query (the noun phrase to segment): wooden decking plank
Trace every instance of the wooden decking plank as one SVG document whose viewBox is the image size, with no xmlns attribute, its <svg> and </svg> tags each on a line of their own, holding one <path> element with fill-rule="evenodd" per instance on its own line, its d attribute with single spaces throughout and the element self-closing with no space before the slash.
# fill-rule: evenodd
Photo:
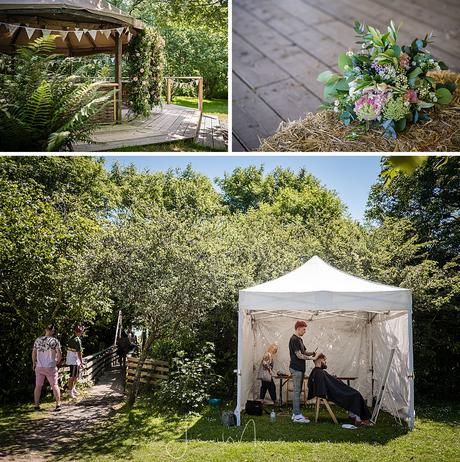
<svg viewBox="0 0 460 462">
<path fill-rule="evenodd" d="M 268 105 L 269 104 L 283 120 L 295 120 L 304 116 L 308 112 L 316 112 L 321 102 L 321 99 L 311 94 L 301 85 L 295 79 L 290 79 L 280 83 L 266 86 L 256 91 Z"/>
<path fill-rule="evenodd" d="M 403 27 L 401 32 L 407 41 L 412 41 L 415 37 L 422 38 L 428 33 L 433 31 L 439 38 L 443 37 L 443 31 L 433 24 L 424 24 L 422 20 L 414 19 L 401 11 L 397 10 L 392 6 L 379 4 L 373 0 L 359 0 L 357 3 L 352 0 L 343 0 L 347 7 L 354 5 L 367 16 L 371 17 L 380 22 L 382 29 L 393 19 L 396 24 L 403 23 Z M 458 41 L 448 40 L 442 38 L 441 41 L 437 41 L 431 46 L 438 56 L 442 56 L 438 53 L 442 53 L 444 58 L 448 55 L 452 57 L 458 56 Z"/>
<path fill-rule="evenodd" d="M 244 152 L 248 150 L 241 144 L 239 140 L 236 136 L 237 135 L 233 134 L 232 139 L 232 152 Z"/>
<path fill-rule="evenodd" d="M 397 24 L 404 19 L 398 13 L 391 9 L 382 7 L 378 4 L 362 0 L 356 1 L 350 0 L 328 0 L 326 3 L 321 0 L 303 0 L 314 6 L 315 5 L 324 11 L 327 11 L 336 16 L 336 22 L 319 25 L 315 27 L 324 33 L 328 33 L 337 41 L 343 41 L 345 48 L 349 48 L 356 49 L 354 34 L 352 27 L 353 21 L 357 19 L 373 25 L 378 28 L 382 29 L 388 25 L 390 20 L 394 20 Z M 400 31 L 399 38 L 401 43 L 409 43 L 416 37 L 424 37 L 425 34 L 430 32 L 433 28 L 429 28 L 405 16 L 403 27 Z M 439 58 L 445 60 L 451 67 L 455 67 L 456 63 L 452 63 L 453 58 L 451 46 L 447 41 L 441 44 L 437 44 L 431 46 L 434 55 Z M 454 50 L 457 48 L 452 44 Z"/>
<path fill-rule="evenodd" d="M 235 71 L 240 78 L 253 88 L 255 88 L 288 78 L 288 74 L 271 60 L 264 56 L 246 41 L 237 34 L 233 33 L 233 64 Z"/>
<path fill-rule="evenodd" d="M 136 121 L 134 124 L 130 122 L 119 126 L 106 126 L 94 133 L 92 137 L 94 144 L 78 144 L 73 148 L 77 151 L 105 151 L 124 146 L 139 146 L 145 144 L 152 144 L 194 137 L 200 113 L 198 110 L 172 105 L 165 105 L 161 114 L 155 113 L 149 118 Z"/>
<path fill-rule="evenodd" d="M 377 3 L 384 7 L 389 6 L 394 10 L 399 12 L 402 15 L 423 23 L 428 27 L 436 27 L 439 31 L 459 30 L 458 13 L 460 10 L 460 1 L 456 7 L 452 6 L 442 5 L 437 0 L 431 4 L 437 4 L 437 8 L 429 8 L 417 5 L 413 0 L 410 5 L 401 2 L 401 0 L 373 0 Z"/>
<path fill-rule="evenodd" d="M 239 100 L 233 107 L 233 115 L 232 122 L 235 132 L 240 140 L 248 150 L 254 150 L 260 145 L 260 139 L 268 136 L 274 132 L 282 121 L 278 114 L 257 95 L 252 91 L 235 75 L 233 79 L 233 87 L 239 95 L 245 94 L 247 96 Z"/>
<path fill-rule="evenodd" d="M 262 54 L 266 54 L 274 63 L 283 69 L 293 78 L 304 85 L 313 94 L 321 98 L 323 93 L 324 86 L 316 80 L 319 73 L 329 68 L 328 64 L 319 60 L 307 52 L 306 49 L 302 49 L 284 37 L 279 32 L 268 26 L 261 25 L 257 19 L 252 17 L 250 11 L 246 16 L 250 22 L 256 23 L 257 36 L 250 33 L 245 36 L 246 40 L 251 44 L 256 51 Z M 272 43 L 279 43 L 283 45 L 279 47 L 273 47 Z M 282 85 L 283 81 L 278 82 Z"/>
</svg>

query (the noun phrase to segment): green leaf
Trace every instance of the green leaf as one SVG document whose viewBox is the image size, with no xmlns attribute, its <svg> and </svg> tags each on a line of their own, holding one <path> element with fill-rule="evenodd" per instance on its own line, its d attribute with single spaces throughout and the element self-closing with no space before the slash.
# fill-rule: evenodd
<svg viewBox="0 0 460 462">
<path fill-rule="evenodd" d="M 396 131 L 401 132 L 406 128 L 406 124 L 407 124 L 406 118 L 403 118 L 395 122 Z"/>
<path fill-rule="evenodd" d="M 335 85 L 336 89 L 342 91 L 348 91 L 349 89 L 349 85 L 346 80 L 347 79 L 340 79 Z"/>
<path fill-rule="evenodd" d="M 345 72 L 346 69 L 344 68 L 347 66 L 352 66 L 352 61 L 351 57 L 347 56 L 346 53 L 341 53 L 338 57 L 338 65 L 339 69 L 343 72 Z"/>
<path fill-rule="evenodd" d="M 341 78 L 340 77 L 340 76 L 328 70 L 323 72 L 317 77 L 318 81 L 322 83 L 328 85 L 326 84 L 334 83 Z"/>
<path fill-rule="evenodd" d="M 423 72 L 421 68 L 420 67 L 416 67 L 408 76 L 408 79 L 411 80 L 415 79 Z"/>
<path fill-rule="evenodd" d="M 450 91 L 446 88 L 440 88 L 436 90 L 437 103 L 439 104 L 446 105 L 450 103 L 452 101 L 453 97 Z"/>
<path fill-rule="evenodd" d="M 401 54 L 401 47 L 397 45 L 393 45 L 392 50 L 393 48 L 394 56 L 397 58 L 399 58 Z"/>
<path fill-rule="evenodd" d="M 328 100 L 332 99 L 338 96 L 337 90 L 335 84 L 329 84 L 331 85 L 327 85 L 324 89 L 324 97 L 327 101 Z"/>
</svg>

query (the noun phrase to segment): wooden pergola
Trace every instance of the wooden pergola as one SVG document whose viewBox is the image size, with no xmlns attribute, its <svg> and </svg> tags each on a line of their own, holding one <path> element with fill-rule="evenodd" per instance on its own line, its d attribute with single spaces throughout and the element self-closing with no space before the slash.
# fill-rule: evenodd
<svg viewBox="0 0 460 462">
<path fill-rule="evenodd" d="M 56 53 L 68 56 L 83 56 L 104 53 L 113 54 L 115 58 L 115 83 L 118 89 L 117 96 L 116 121 L 121 123 L 122 115 L 122 55 L 125 48 L 132 36 L 145 27 L 144 23 L 115 7 L 105 0 L 0 0 L 0 53 L 13 54 L 18 47 L 25 45 L 39 37 L 51 34 L 58 35 L 56 42 Z"/>
</svg>

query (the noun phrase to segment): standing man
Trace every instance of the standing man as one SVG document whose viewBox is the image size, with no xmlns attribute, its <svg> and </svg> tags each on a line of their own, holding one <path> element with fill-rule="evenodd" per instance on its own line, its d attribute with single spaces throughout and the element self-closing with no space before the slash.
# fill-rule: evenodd
<svg viewBox="0 0 460 462">
<path fill-rule="evenodd" d="M 34 393 L 34 410 L 40 410 L 39 404 L 42 387 L 46 378 L 51 386 L 56 403 L 56 411 L 61 411 L 61 403 L 60 390 L 58 384 L 58 371 L 57 366 L 62 358 L 61 346 L 59 341 L 53 337 L 55 329 L 53 325 L 48 325 L 45 329 L 45 335 L 37 338 L 34 343 L 32 353 L 32 362 L 36 377 L 36 383 Z"/>
<path fill-rule="evenodd" d="M 306 321 L 297 321 L 295 324 L 295 332 L 291 337 L 289 342 L 290 360 L 290 370 L 293 382 L 293 410 L 292 421 L 296 423 L 308 423 L 311 421 L 300 413 L 300 396 L 304 379 L 305 369 L 306 369 L 305 362 L 307 360 L 315 360 L 315 352 L 307 352 L 301 337 L 305 334 L 307 326 Z"/>
<path fill-rule="evenodd" d="M 83 365 L 81 337 L 85 329 L 82 325 L 77 325 L 74 330 L 74 336 L 69 340 L 67 350 L 66 364 L 70 366 L 70 375 L 68 383 L 68 389 L 71 397 L 75 399 L 77 397 L 78 393 L 76 389 L 76 384 L 78 380 L 79 376 L 80 369 Z"/>
</svg>

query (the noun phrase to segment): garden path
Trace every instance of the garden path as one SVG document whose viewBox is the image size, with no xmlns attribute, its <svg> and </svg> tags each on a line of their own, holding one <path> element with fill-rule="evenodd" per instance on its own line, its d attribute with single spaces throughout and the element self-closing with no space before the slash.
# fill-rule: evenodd
<svg viewBox="0 0 460 462">
<path fill-rule="evenodd" d="M 457 44 L 460 34 L 460 2 L 453 0 L 282 0 L 233 0 L 233 152 L 257 150 L 261 139 L 274 133 L 282 121 L 295 120 L 310 112 L 316 111 L 322 99 L 323 85 L 316 80 L 319 73 L 328 69 L 337 71 L 337 57 L 340 52 L 355 47 L 353 25 L 354 20 L 364 21 L 381 29 L 385 29 L 391 19 L 397 24 L 402 23 L 399 42 L 406 43 L 433 31 L 435 42 L 431 49 L 434 55 L 446 62 L 450 69 L 460 72 L 460 49 Z"/>
<path fill-rule="evenodd" d="M 41 406 L 46 410 L 40 412 L 40 417 L 21 422 L 20 426 L 11 430 L 5 439 L 2 438 L 2 446 L 0 450 L 0 460 L 20 462 L 25 461 L 43 461 L 56 458 L 65 450 L 67 445 L 78 447 L 79 438 L 107 422 L 121 404 L 123 399 L 123 391 L 121 368 L 117 367 L 107 370 L 100 378 L 97 384 L 92 387 L 83 397 L 73 401 L 63 401 L 61 412 L 53 412 L 54 404 Z M 78 454 L 74 455 L 78 460 Z"/>
</svg>

